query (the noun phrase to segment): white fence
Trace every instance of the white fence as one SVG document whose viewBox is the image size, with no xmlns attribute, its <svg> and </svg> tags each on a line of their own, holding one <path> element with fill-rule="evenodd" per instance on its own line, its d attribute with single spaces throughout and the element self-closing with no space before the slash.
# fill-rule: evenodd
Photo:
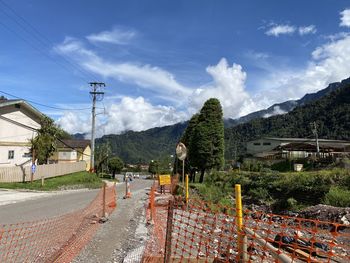
<svg viewBox="0 0 350 263">
<path fill-rule="evenodd" d="M 81 171 L 85 171 L 86 167 L 86 161 L 79 161 L 81 162 L 69 163 L 62 163 L 42 165 L 38 165 L 34 174 L 34 181 L 43 178 L 41 177 L 47 178 L 59 176 L 67 174 Z M 31 166 L 21 167 L 18 166 L 14 167 L 8 167 L 0 168 L 0 182 L 22 182 L 31 180 Z"/>
</svg>

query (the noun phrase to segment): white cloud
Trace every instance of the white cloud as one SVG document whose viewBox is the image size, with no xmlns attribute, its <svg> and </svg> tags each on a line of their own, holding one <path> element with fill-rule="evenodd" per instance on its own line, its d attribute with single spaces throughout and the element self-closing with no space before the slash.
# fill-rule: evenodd
<svg viewBox="0 0 350 263">
<path fill-rule="evenodd" d="M 273 23 L 269 26 L 271 27 L 265 32 L 266 35 L 271 36 L 278 37 L 281 35 L 292 35 L 295 33 L 299 33 L 299 35 L 303 36 L 309 34 L 314 34 L 318 31 L 317 30 L 315 25 L 303 26 L 298 26 L 300 27 L 284 24 L 279 25 Z"/>
<path fill-rule="evenodd" d="M 92 34 L 86 37 L 90 42 L 97 43 L 101 42 L 102 43 L 108 43 L 115 44 L 124 45 L 130 42 L 137 34 L 137 32 L 133 30 L 124 30 L 120 28 L 116 27 L 110 31 L 103 31 L 99 33 L 95 34 Z"/>
<path fill-rule="evenodd" d="M 350 27 L 350 9 L 346 9 L 341 12 L 340 11 L 341 18 L 340 16 L 341 23 L 340 21 L 340 26 L 346 27 Z"/>
<path fill-rule="evenodd" d="M 314 25 L 310 25 L 308 26 L 302 26 L 298 28 L 298 31 L 300 35 L 315 34 L 317 31 L 316 27 Z"/>
<path fill-rule="evenodd" d="M 147 90 L 151 90 L 156 97 L 158 94 L 170 101 L 176 101 L 176 97 L 183 96 L 187 96 L 191 94 L 191 90 L 177 82 L 174 76 L 167 71 L 157 67 L 145 64 L 145 65 L 135 63 L 127 62 L 120 63 L 107 61 L 91 50 L 86 48 L 83 43 L 73 38 L 66 38 L 63 43 L 54 47 L 55 51 L 71 57 L 79 63 L 84 69 L 107 78 L 113 78 L 122 82 L 136 84 L 137 86 Z"/>
<path fill-rule="evenodd" d="M 125 97 L 117 104 L 112 104 L 107 108 L 108 115 L 107 120 L 107 124 L 103 127 L 105 134 L 118 133 L 128 130 L 140 131 L 155 127 L 159 127 L 174 124 L 188 119 L 188 114 L 184 112 L 178 111 L 173 107 L 170 106 L 154 105 L 148 102 L 142 97 L 133 98 Z"/>
<path fill-rule="evenodd" d="M 90 133 L 91 131 L 91 118 L 90 114 L 84 113 L 70 112 L 66 112 L 55 122 L 59 125 L 66 131 L 69 133 L 73 134 L 78 133 Z"/>
<path fill-rule="evenodd" d="M 279 107 L 281 106 L 276 106 L 272 109 L 274 110 L 270 113 L 265 114 L 263 117 L 263 118 L 267 118 L 272 116 L 279 115 L 287 113 L 288 112 L 284 111 Z"/>
<path fill-rule="evenodd" d="M 335 41 L 328 42 L 312 51 L 312 57 L 311 59 L 304 68 L 285 70 L 279 70 L 277 67 L 264 82 L 265 89 L 261 91 L 260 98 L 265 97 L 269 98 L 270 103 L 282 102 L 291 99 L 298 99 L 307 93 L 311 93 L 327 87 L 329 83 L 336 82 L 349 77 L 350 73 L 350 36 L 347 35 Z"/>
<path fill-rule="evenodd" d="M 111 102 L 106 107 L 106 115 L 97 115 L 96 122 L 96 134 L 98 138 L 105 134 L 119 134 L 127 130 L 140 131 L 155 127 L 160 127 L 173 124 L 186 120 L 190 117 L 187 113 L 176 110 L 174 107 L 169 106 L 153 105 L 147 101 L 142 97 L 133 98 L 124 96 L 119 102 Z M 89 137 L 91 130 L 91 120 L 90 113 L 66 112 L 62 117 L 57 120 L 57 124 L 64 128 L 68 133 L 86 133 Z"/>
<path fill-rule="evenodd" d="M 269 36 L 273 36 L 278 37 L 280 35 L 289 34 L 289 35 L 293 34 L 296 30 L 296 28 L 295 26 L 285 25 L 273 25 L 270 29 L 265 32 L 265 34 Z"/>
<path fill-rule="evenodd" d="M 216 66 L 208 66 L 206 70 L 209 75 L 213 78 L 213 84 L 195 90 L 191 99 L 190 106 L 196 110 L 200 109 L 205 101 L 210 98 L 215 98 L 219 99 L 223 108 L 225 117 L 238 117 L 248 113 L 255 109 L 255 105 L 248 94 L 245 89 L 246 74 L 238 64 L 234 64 L 230 67 L 226 59 L 222 58 Z"/>
</svg>

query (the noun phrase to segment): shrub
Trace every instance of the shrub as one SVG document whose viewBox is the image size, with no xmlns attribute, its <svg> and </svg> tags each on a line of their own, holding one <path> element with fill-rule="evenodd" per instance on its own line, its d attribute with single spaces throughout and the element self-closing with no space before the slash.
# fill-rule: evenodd
<svg viewBox="0 0 350 263">
<path fill-rule="evenodd" d="M 350 205 L 350 191 L 340 187 L 332 186 L 327 194 L 326 194 L 324 202 L 329 205 L 340 207 L 349 207 Z"/>
</svg>

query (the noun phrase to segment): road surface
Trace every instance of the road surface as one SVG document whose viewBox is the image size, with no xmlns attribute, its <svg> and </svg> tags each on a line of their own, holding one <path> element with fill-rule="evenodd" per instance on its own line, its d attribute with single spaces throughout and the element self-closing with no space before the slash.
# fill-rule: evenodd
<svg viewBox="0 0 350 263">
<path fill-rule="evenodd" d="M 15 203 L 0 206 L 0 224 L 5 224 L 31 221 L 39 219 L 49 218 L 71 212 L 83 208 L 89 204 L 98 193 L 99 189 L 91 190 L 84 189 L 80 190 L 74 190 L 51 193 L 40 193 L 41 195 L 36 196 L 32 199 Z M 18 192 L 18 195 L 23 195 L 23 192 Z"/>
</svg>

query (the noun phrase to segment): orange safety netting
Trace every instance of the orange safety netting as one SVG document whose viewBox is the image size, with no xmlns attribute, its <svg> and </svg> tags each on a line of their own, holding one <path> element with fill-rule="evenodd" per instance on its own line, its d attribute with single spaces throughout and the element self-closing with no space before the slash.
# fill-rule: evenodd
<svg viewBox="0 0 350 263">
<path fill-rule="evenodd" d="M 176 191 L 178 181 L 177 177 L 171 177 L 171 185 L 166 185 L 163 191 L 156 180 L 153 185 L 149 194 L 149 203 L 147 211 L 147 220 L 150 226 L 150 238 L 147 243 L 143 257 L 143 262 L 154 262 L 158 260 L 163 262 L 165 247 L 166 234 L 168 219 L 167 221 L 168 213 L 168 208 L 169 200 L 172 200 L 173 198 L 172 194 Z"/>
<path fill-rule="evenodd" d="M 187 204 L 182 198 L 170 199 L 169 205 L 158 206 L 155 204 L 153 213 L 155 214 L 152 241 L 147 245 L 143 261 L 148 262 L 200 262 L 345 262 L 350 262 L 350 230 L 349 226 L 332 222 L 325 222 L 295 217 L 291 217 L 246 210 L 244 211 L 242 231 L 238 230 L 235 206 L 227 207 L 196 200 L 190 200 Z M 151 192 L 156 190 L 152 188 Z M 158 228 L 162 228 L 161 232 Z"/>
<path fill-rule="evenodd" d="M 116 205 L 115 198 L 116 194 L 114 185 L 105 189 L 105 194 L 103 188 L 99 192 L 95 198 L 86 208 L 64 215 L 52 218 L 23 223 L 0 225 L 0 262 L 70 262 L 79 252 L 92 237 L 98 227 L 100 218 L 102 217 L 103 209 L 103 204 L 105 204 L 105 213 L 111 213 Z M 105 201 L 102 199 L 105 195 Z"/>
</svg>

